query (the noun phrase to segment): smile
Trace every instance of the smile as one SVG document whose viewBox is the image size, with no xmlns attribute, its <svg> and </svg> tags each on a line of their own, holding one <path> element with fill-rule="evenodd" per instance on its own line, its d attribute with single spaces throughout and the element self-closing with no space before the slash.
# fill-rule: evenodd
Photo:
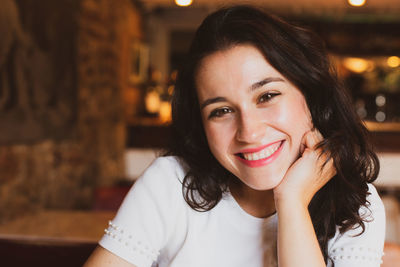
<svg viewBox="0 0 400 267">
<path fill-rule="evenodd" d="M 277 157 L 283 146 L 284 141 L 281 141 L 258 148 L 252 149 L 248 149 L 244 150 L 239 153 L 235 154 L 241 162 L 242 162 L 251 167 L 256 167 L 260 166 L 265 165 L 273 161 Z"/>
</svg>

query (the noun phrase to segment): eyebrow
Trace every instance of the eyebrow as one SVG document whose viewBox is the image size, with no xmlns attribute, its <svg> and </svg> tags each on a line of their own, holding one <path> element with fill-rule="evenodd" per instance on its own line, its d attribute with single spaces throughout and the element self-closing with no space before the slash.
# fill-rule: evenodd
<svg viewBox="0 0 400 267">
<path fill-rule="evenodd" d="M 250 91 L 253 91 L 265 85 L 266 84 L 273 82 L 284 82 L 284 80 L 282 78 L 278 77 L 269 77 L 255 83 L 250 87 Z"/>
<path fill-rule="evenodd" d="M 265 85 L 266 84 L 273 82 L 284 82 L 284 80 L 282 78 L 278 77 L 268 77 L 251 85 L 249 89 L 251 91 L 257 90 L 259 88 Z M 201 110 L 205 108 L 208 105 L 215 103 L 227 101 L 228 100 L 224 97 L 216 97 L 214 98 L 210 98 L 205 100 L 201 105 Z"/>
</svg>

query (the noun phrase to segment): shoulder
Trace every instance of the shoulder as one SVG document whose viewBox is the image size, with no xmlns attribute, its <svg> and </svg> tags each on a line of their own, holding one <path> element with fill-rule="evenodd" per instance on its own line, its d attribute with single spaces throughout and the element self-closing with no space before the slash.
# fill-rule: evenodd
<svg viewBox="0 0 400 267">
<path fill-rule="evenodd" d="M 150 174 L 148 173 L 156 174 L 157 173 L 167 175 L 174 175 L 178 177 L 182 177 L 184 175 L 185 171 L 185 165 L 181 159 L 177 157 L 173 156 L 163 156 L 155 159 L 151 164 L 145 171 L 142 175 Z"/>
<path fill-rule="evenodd" d="M 159 157 L 152 162 L 152 163 L 137 180 L 134 187 L 141 186 L 152 186 L 153 184 L 157 184 L 156 190 L 158 188 L 161 189 L 159 185 L 176 185 L 181 183 L 186 173 L 186 169 L 184 163 L 179 158 L 171 156 L 165 157 Z"/>
<path fill-rule="evenodd" d="M 110 222 L 105 234 L 99 243 L 103 247 L 137 266 L 150 266 L 152 261 L 156 259 L 163 248 L 176 233 L 176 229 L 183 231 L 186 229 L 186 219 L 188 208 L 182 196 L 182 186 L 181 181 L 185 174 L 185 169 L 183 164 L 175 157 L 160 157 L 155 160 L 145 171 L 127 194 L 114 219 Z"/>
<path fill-rule="evenodd" d="M 183 159 L 182 161 L 179 157 L 173 156 L 159 156 L 161 157 L 157 157 L 150 166 L 149 168 L 166 168 L 172 170 L 184 171 L 184 166 Z"/>
<path fill-rule="evenodd" d="M 376 188 L 372 184 L 368 184 L 369 192 L 366 205 L 360 208 L 359 213 L 364 222 L 365 228 L 363 232 L 361 227 L 358 225 L 347 231 L 341 234 L 337 228 L 335 236 L 328 243 L 328 252 L 330 256 L 335 262 L 335 266 L 354 266 L 355 262 L 356 261 L 364 266 L 379 266 L 383 252 L 384 239 L 385 235 L 385 211 L 382 201 L 377 192 Z M 350 265 L 346 265 L 345 263 L 350 263 Z"/>
<path fill-rule="evenodd" d="M 362 206 L 359 211 L 360 215 L 364 221 L 365 227 L 365 232 L 369 233 L 369 235 L 365 235 L 374 239 L 375 237 L 380 236 L 384 236 L 385 230 L 385 209 L 382 201 L 376 189 L 372 184 L 368 184 L 369 189 L 368 193 L 366 206 Z"/>
<path fill-rule="evenodd" d="M 152 163 L 137 180 L 130 191 L 125 198 L 124 203 L 136 203 L 141 201 L 147 203 L 146 206 L 150 203 L 162 206 L 169 204 L 175 204 L 183 199 L 181 194 L 182 188 L 182 181 L 186 172 L 184 165 L 178 157 L 167 156 L 169 157 L 160 157 L 156 159 Z"/>
<path fill-rule="evenodd" d="M 385 209 L 382 201 L 376 189 L 372 184 L 368 184 L 369 190 L 368 192 L 369 194 L 367 198 L 368 203 L 366 208 L 362 207 L 360 210 L 361 215 L 365 216 L 367 221 L 375 221 L 375 223 L 379 223 L 380 224 L 384 227 L 385 219 Z"/>
</svg>

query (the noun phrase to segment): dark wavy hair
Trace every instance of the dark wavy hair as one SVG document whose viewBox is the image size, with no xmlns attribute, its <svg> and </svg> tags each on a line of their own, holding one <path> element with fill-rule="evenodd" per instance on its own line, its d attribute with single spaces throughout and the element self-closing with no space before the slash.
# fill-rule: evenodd
<svg viewBox="0 0 400 267">
<path fill-rule="evenodd" d="M 176 155 L 189 169 L 183 181 L 183 193 L 186 201 L 194 210 L 207 211 L 213 208 L 221 199 L 231 179 L 237 179 L 217 162 L 209 149 L 202 123 L 196 91 L 195 76 L 198 67 L 203 58 L 218 51 L 222 51 L 241 44 L 252 45 L 258 49 L 269 63 L 300 90 L 304 96 L 312 117 L 313 124 L 325 138 L 319 145 L 324 151 L 328 151 L 338 172 L 324 187 L 319 190 L 310 202 L 309 209 L 318 240 L 326 262 L 330 259 L 327 252 L 327 241 L 335 235 L 336 225 L 342 233 L 351 228 L 359 226 L 365 231 L 364 219 L 359 214 L 360 206 L 367 206 L 368 184 L 376 179 L 379 171 L 379 162 L 368 140 L 368 131 L 354 111 L 346 91 L 329 62 L 323 42 L 309 30 L 289 24 L 279 18 L 249 6 L 235 6 L 218 10 L 206 17 L 196 33 L 185 62 L 179 71 L 172 103 L 172 140 L 169 154 Z"/>
</svg>

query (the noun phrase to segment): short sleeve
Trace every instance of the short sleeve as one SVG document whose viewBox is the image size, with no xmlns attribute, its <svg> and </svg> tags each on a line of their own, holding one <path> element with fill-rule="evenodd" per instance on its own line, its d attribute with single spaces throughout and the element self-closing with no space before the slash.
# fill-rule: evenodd
<svg viewBox="0 0 400 267">
<path fill-rule="evenodd" d="M 372 184 L 369 184 L 369 191 L 370 195 L 367 198 L 370 204 L 368 208 L 362 207 L 359 213 L 364 218 L 365 230 L 361 235 L 362 228 L 358 227 L 341 234 L 337 231 L 335 237 L 328 242 L 328 252 L 331 259 L 335 264 L 335 267 L 352 267 L 356 266 L 371 267 L 379 267 L 382 261 L 385 232 L 385 213 L 383 204 L 375 188 Z"/>
<path fill-rule="evenodd" d="M 149 267 L 156 261 L 160 251 L 164 247 L 175 228 L 180 227 L 179 223 L 183 223 L 186 220 L 179 220 L 179 206 L 183 205 L 180 180 L 184 174 L 182 168 L 175 157 L 160 157 L 154 161 L 151 165 L 137 181 L 128 193 L 120 207 L 114 219 L 110 221 L 103 237 L 99 242 L 100 245 L 114 254 L 139 267 Z"/>
</svg>

